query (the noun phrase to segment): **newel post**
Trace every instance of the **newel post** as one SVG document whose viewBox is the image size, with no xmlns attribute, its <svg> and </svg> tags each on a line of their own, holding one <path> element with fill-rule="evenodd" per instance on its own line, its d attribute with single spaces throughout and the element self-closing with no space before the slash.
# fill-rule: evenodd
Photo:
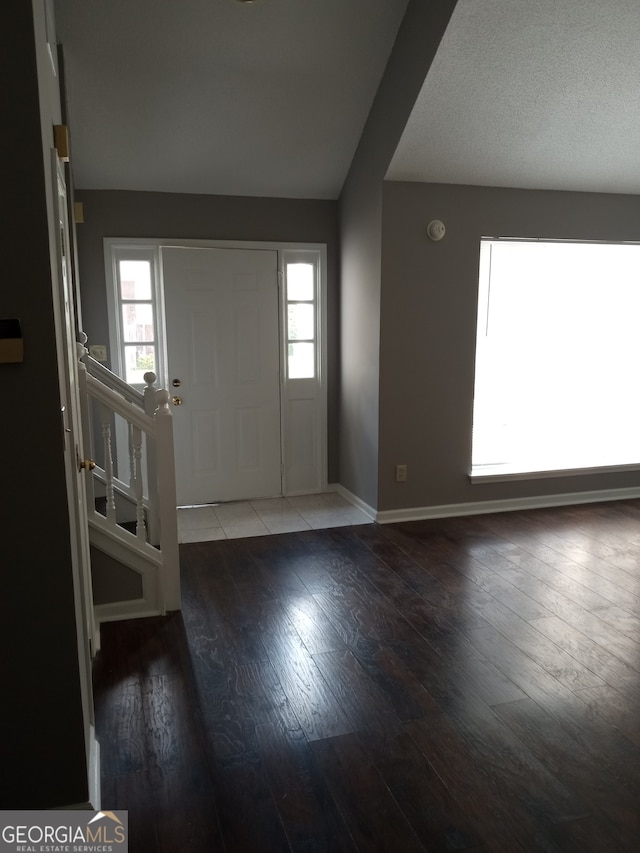
<svg viewBox="0 0 640 853">
<path fill-rule="evenodd" d="M 160 528 L 160 543 L 163 560 L 162 566 L 163 578 L 162 587 L 164 594 L 164 610 L 181 610 L 179 553 L 177 527 L 176 488 L 173 434 L 173 421 L 169 403 L 170 396 L 167 390 L 156 391 L 157 408 L 154 417 L 156 427 L 158 472 L 158 497 Z"/>
<path fill-rule="evenodd" d="M 149 502 L 148 527 L 148 535 L 150 544 L 156 547 L 160 546 L 160 528 L 158 494 L 158 470 L 157 466 L 158 452 L 157 441 L 147 435 L 145 436 L 146 446 L 147 479 Z M 152 372 L 146 372 L 143 377 L 146 384 L 143 393 L 144 412 L 150 417 L 154 417 L 158 404 L 156 396 L 158 391 L 155 386 L 157 375 Z"/>
</svg>

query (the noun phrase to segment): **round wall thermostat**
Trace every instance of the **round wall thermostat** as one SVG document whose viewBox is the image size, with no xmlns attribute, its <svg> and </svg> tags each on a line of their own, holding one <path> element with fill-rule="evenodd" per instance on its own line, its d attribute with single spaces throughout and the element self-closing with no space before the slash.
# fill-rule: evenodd
<svg viewBox="0 0 640 853">
<path fill-rule="evenodd" d="M 433 220 L 428 223 L 427 228 L 427 233 L 431 240 L 438 241 L 442 239 L 445 235 L 445 226 L 443 222 L 439 220 Z"/>
</svg>

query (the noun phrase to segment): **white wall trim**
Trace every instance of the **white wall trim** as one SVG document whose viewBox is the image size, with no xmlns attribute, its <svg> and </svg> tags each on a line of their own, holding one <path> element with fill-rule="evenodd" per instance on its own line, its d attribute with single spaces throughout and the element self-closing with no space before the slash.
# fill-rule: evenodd
<svg viewBox="0 0 640 853">
<path fill-rule="evenodd" d="M 100 745 L 96 737 L 95 728 L 92 724 L 90 730 L 89 767 L 88 779 L 89 785 L 89 806 L 97 810 L 101 808 L 101 791 L 100 768 Z"/>
<path fill-rule="evenodd" d="M 374 508 L 367 504 L 357 496 L 348 490 L 340 484 L 330 484 L 327 488 L 328 491 L 338 493 L 353 505 L 359 509 L 369 517 L 372 521 L 376 521 L 377 512 Z"/>
<path fill-rule="evenodd" d="M 474 502 L 426 507 L 416 507 L 396 510 L 378 511 L 372 510 L 374 520 L 380 524 L 492 513 L 591 503 L 640 498 L 640 487 L 582 492 Z M 347 492 L 337 485 L 336 490 L 349 499 Z M 359 507 L 365 511 L 364 506 Z"/>
</svg>

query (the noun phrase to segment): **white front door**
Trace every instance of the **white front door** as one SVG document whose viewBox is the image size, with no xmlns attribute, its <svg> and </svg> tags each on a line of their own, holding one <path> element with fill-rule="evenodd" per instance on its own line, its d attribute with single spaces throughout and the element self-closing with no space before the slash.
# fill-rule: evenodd
<svg viewBox="0 0 640 853">
<path fill-rule="evenodd" d="M 166 319 L 169 390 L 177 404 L 173 406 L 178 504 L 184 505 L 275 496 L 282 495 L 279 312 L 276 250 L 162 247 L 162 262 Z"/>
</svg>

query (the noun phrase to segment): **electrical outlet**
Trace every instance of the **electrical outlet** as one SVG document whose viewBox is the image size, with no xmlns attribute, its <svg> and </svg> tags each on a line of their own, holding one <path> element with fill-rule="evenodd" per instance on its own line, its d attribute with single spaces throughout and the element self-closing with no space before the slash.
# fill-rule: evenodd
<svg viewBox="0 0 640 853">
<path fill-rule="evenodd" d="M 395 482 L 407 482 L 407 464 L 399 464 L 395 466 Z"/>
<path fill-rule="evenodd" d="M 107 349 L 106 345 L 89 345 L 89 353 L 91 357 L 98 361 L 103 362 L 107 360 Z"/>
</svg>

